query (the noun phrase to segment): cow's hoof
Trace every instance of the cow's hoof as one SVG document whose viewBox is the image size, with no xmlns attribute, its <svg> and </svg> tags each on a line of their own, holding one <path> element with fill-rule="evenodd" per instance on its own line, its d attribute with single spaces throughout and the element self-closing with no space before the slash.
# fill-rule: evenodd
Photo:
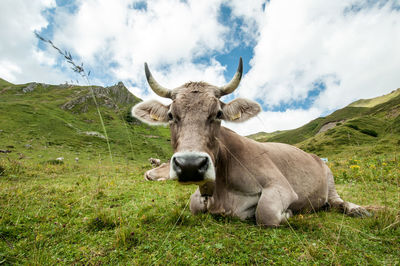
<svg viewBox="0 0 400 266">
<path fill-rule="evenodd" d="M 365 209 L 361 207 L 357 207 L 359 208 L 355 208 L 351 210 L 347 213 L 349 216 L 354 217 L 363 218 L 370 217 L 373 215 Z"/>
<path fill-rule="evenodd" d="M 289 209 L 288 209 L 282 213 L 282 216 L 283 220 L 287 220 L 293 216 L 293 212 Z"/>
</svg>

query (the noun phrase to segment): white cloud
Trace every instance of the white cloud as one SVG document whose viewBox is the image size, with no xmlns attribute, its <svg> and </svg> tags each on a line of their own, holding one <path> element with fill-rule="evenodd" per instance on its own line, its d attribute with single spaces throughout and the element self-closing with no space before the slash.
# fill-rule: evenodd
<svg viewBox="0 0 400 266">
<path fill-rule="evenodd" d="M 168 85 L 177 86 L 190 79 L 201 78 L 212 78 L 208 81 L 221 80 L 223 72 L 210 73 L 210 69 L 218 69 L 218 65 L 212 60 L 208 61 L 206 66 L 202 64 L 193 64 L 194 60 L 201 56 L 206 57 L 217 51 L 223 51 L 225 44 L 224 37 L 230 30 L 218 22 L 220 1 L 190 1 L 164 0 L 148 1 L 145 9 L 133 9 L 131 1 L 118 1 L 92 0 L 80 2 L 78 11 L 72 14 L 61 10 L 57 11 L 57 21 L 59 29 L 55 34 L 54 39 L 56 43 L 61 43 L 76 53 L 91 65 L 113 62 L 117 63 L 110 70 L 115 79 L 135 83 L 136 87 L 145 88 L 144 84 L 143 63 L 147 61 L 154 73 L 161 69 L 169 68 L 156 78 Z M 177 85 L 175 81 L 183 81 Z"/>
<path fill-rule="evenodd" d="M 254 118 L 242 123 L 228 123 L 224 122 L 223 125 L 228 127 L 238 133 L 242 135 L 247 135 L 259 132 L 272 132 L 278 130 L 285 130 L 297 128 L 320 116 L 321 112 L 316 108 L 312 108 L 308 110 L 293 110 L 289 109 L 283 112 L 263 112 Z"/>
<path fill-rule="evenodd" d="M 259 26 L 263 25 L 265 18 L 263 11 L 263 6 L 266 2 L 266 0 L 254 0 L 245 2 L 242 0 L 226 0 L 224 4 L 230 7 L 232 11 L 232 18 L 242 18 L 242 23 L 244 24 L 240 25 L 241 31 L 241 45 L 245 44 L 248 45 L 255 42 L 259 36 Z M 232 26 L 238 26 L 237 24 Z M 236 42 L 240 42 L 237 39 Z"/>
<path fill-rule="evenodd" d="M 56 44 L 78 56 L 94 74 L 91 79 L 91 83 L 102 84 L 110 80 L 114 82 L 121 80 L 138 96 L 146 99 L 155 95 L 148 91 L 142 64 L 147 61 L 156 79 L 166 87 L 172 88 L 191 80 L 204 80 L 219 86 L 226 82 L 224 76 L 225 66 L 215 60 L 214 55 L 230 53 L 230 49 L 238 45 L 255 44 L 254 55 L 250 63 L 251 67 L 235 95 L 263 101 L 264 105 L 272 107 L 306 100 L 316 81 L 324 81 L 326 88 L 316 99 L 309 110 L 291 109 L 284 112 L 264 112 L 258 117 L 244 124 L 227 125 L 243 134 L 297 127 L 320 115 L 341 107 L 357 99 L 382 95 L 400 86 L 400 49 L 400 11 L 391 9 L 396 0 L 382 1 L 344 0 L 329 1 L 309 0 L 291 1 L 287 0 L 257 1 L 224 0 L 186 1 L 173 0 L 135 1 L 77 0 L 74 12 L 58 6 L 54 12 L 54 36 L 50 36 Z M 49 22 L 43 14 L 56 5 L 54 0 L 41 1 L 3 0 L 0 4 L 0 33 L 2 37 L 0 44 L 0 76 L 14 82 L 34 81 L 60 83 L 75 77 L 74 73 L 62 72 L 57 64 L 60 56 L 49 47 L 44 52 L 37 48 L 37 41 L 32 32 L 46 28 Z M 220 21 L 222 4 L 231 7 L 233 25 L 225 26 Z M 233 39 L 236 27 L 240 27 L 239 35 L 242 39 Z M 132 8 L 139 5 L 142 9 Z"/>
<path fill-rule="evenodd" d="M 16 80 L 16 75 L 20 73 L 21 73 L 21 71 L 20 67 L 12 62 L 5 60 L 1 60 L 0 63 L 0 77 L 8 81 L 12 81 Z"/>
<path fill-rule="evenodd" d="M 36 46 L 38 42 L 33 33 L 36 30 L 40 30 L 49 24 L 41 12 L 47 9 L 55 6 L 55 1 L 34 1 L 12 0 L 1 0 L 0 5 L 0 34 L 1 38 L 0 47 L 0 56 L 1 60 L 0 67 L 0 77 L 7 79 L 11 82 L 18 82 L 20 83 L 40 80 L 42 82 L 59 82 L 68 78 L 58 71 L 54 71 L 51 67 L 54 61 L 39 51 Z"/>
<path fill-rule="evenodd" d="M 222 85 L 226 82 L 223 76 L 223 73 L 225 69 L 219 62 L 213 59 L 210 64 L 196 64 L 189 62 L 178 63 L 174 64 L 167 70 L 158 70 L 149 65 L 149 67 L 154 77 L 162 86 L 173 89 L 189 81 L 194 81 L 205 80 L 211 84 Z M 143 88 L 149 88 L 149 87 L 145 78 L 143 66 L 141 66 L 140 72 L 141 76 L 140 83 L 130 88 L 131 92 L 143 99 L 155 98 L 164 103 L 169 104 L 171 101 L 167 99 L 157 96 L 149 90 L 143 90 Z"/>
<path fill-rule="evenodd" d="M 268 3 L 266 8 L 265 19 L 260 27 L 260 38 L 254 50 L 255 54 L 250 63 L 252 67 L 249 72 L 244 78 L 239 95 L 260 99 L 270 106 L 278 106 L 283 103 L 287 103 L 306 98 L 309 91 L 313 89 L 312 84 L 316 81 L 321 80 L 325 82 L 327 88 L 317 99 L 314 106 L 324 112 L 342 107 L 350 102 L 359 98 L 373 97 L 390 91 L 398 87 L 400 83 L 400 76 L 397 72 L 400 68 L 400 20 L 400 12 L 390 8 L 395 1 L 389 1 L 385 4 L 368 4 L 364 1 L 349 1 L 345 0 L 329 1 L 310 0 L 296 1 L 281 0 Z M 345 12 L 353 4 L 357 4 L 363 8 L 356 12 Z"/>
</svg>

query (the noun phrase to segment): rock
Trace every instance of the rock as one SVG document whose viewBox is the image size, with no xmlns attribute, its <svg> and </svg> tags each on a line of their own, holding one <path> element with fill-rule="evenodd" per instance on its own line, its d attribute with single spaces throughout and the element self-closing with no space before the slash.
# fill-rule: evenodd
<svg viewBox="0 0 400 266">
<path fill-rule="evenodd" d="M 39 84 L 32 82 L 34 83 L 28 83 L 30 84 L 26 87 L 22 89 L 23 93 L 26 93 L 34 91 L 34 90 L 37 86 Z"/>
<path fill-rule="evenodd" d="M 111 109 L 118 110 L 120 106 L 132 106 L 139 102 L 140 99 L 131 94 L 121 81 L 119 83 L 113 86 L 107 87 L 101 87 L 97 86 L 89 88 L 80 92 L 78 96 L 62 105 L 61 108 L 65 110 L 72 110 L 83 113 L 87 112 L 89 108 L 89 104 L 94 104 L 91 90 L 92 90 L 96 98 L 98 105 L 107 107 Z"/>
<path fill-rule="evenodd" d="M 43 88 L 47 88 L 51 85 L 44 83 L 40 83 L 40 84 Z"/>
<path fill-rule="evenodd" d="M 342 123 L 346 120 L 339 120 L 341 121 L 330 122 L 322 126 L 318 132 L 316 133 L 318 134 L 326 131 L 330 129 L 335 127 L 338 123 Z"/>
<path fill-rule="evenodd" d="M 95 131 L 87 131 L 83 133 L 89 136 L 100 137 L 98 138 L 106 139 L 106 137 L 100 133 Z"/>
<path fill-rule="evenodd" d="M 10 153 L 13 151 L 7 150 L 0 150 L 0 153 Z"/>
<path fill-rule="evenodd" d="M 160 138 L 160 136 L 150 135 L 144 135 L 144 137 L 149 138 Z"/>
<path fill-rule="evenodd" d="M 54 160 L 58 161 L 63 161 L 64 159 L 64 157 L 59 157 Z"/>
<path fill-rule="evenodd" d="M 69 82 L 64 83 L 66 84 L 62 84 L 58 85 L 59 88 L 64 89 L 72 87 L 73 85 L 67 83 Z"/>
<path fill-rule="evenodd" d="M 77 158 L 76 156 L 75 161 L 78 162 L 79 160 L 78 156 Z"/>
<path fill-rule="evenodd" d="M 23 146 L 26 148 L 29 149 L 33 148 L 32 147 L 32 145 L 28 144 L 27 144 Z"/>
</svg>

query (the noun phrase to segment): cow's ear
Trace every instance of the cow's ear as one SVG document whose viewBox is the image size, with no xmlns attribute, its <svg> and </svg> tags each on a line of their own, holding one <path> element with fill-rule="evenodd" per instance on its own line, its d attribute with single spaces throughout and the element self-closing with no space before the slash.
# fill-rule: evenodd
<svg viewBox="0 0 400 266">
<path fill-rule="evenodd" d="M 257 115 L 261 110 L 261 106 L 257 103 L 253 101 L 246 99 L 241 98 L 237 98 L 222 107 L 224 116 L 224 120 L 232 122 L 242 122 L 247 120 Z"/>
<path fill-rule="evenodd" d="M 132 115 L 140 120 L 145 123 L 154 125 L 165 124 L 168 122 L 168 113 L 169 107 L 164 105 L 159 102 L 155 100 L 149 100 L 151 101 L 146 101 L 138 104 L 133 107 L 132 110 Z"/>
</svg>

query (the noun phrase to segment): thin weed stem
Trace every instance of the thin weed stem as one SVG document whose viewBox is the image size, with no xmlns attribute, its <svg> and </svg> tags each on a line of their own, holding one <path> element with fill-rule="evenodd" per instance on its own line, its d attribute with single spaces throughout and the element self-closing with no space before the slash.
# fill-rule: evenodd
<svg viewBox="0 0 400 266">
<path fill-rule="evenodd" d="M 51 45 L 53 49 L 55 49 L 71 66 L 71 68 L 74 72 L 79 74 L 85 81 L 89 87 L 90 92 L 91 90 L 91 95 L 96 106 L 97 111 L 101 124 L 106 140 L 110 158 L 112 164 L 113 164 L 113 160 L 110 143 L 107 132 L 102 115 L 100 111 L 98 103 L 94 93 L 93 88 L 90 84 L 89 77 L 91 72 L 86 72 L 83 66 L 82 62 L 81 65 L 76 64 L 70 52 L 66 51 L 63 51 L 59 48 L 50 40 L 43 37 L 36 32 L 34 32 L 35 35 L 38 39 Z"/>
<path fill-rule="evenodd" d="M 171 233 L 175 228 L 177 225 L 177 224 L 181 218 L 188 205 L 189 205 L 190 199 L 189 199 L 186 204 L 185 206 L 181 212 L 175 223 L 159 247 L 160 252 L 161 251 L 163 246 L 164 246 L 164 244 L 169 237 Z M 153 265 L 155 265 L 159 259 L 162 257 L 160 256 L 154 263 L 153 261 Z"/>
<path fill-rule="evenodd" d="M 342 217 L 342 218 L 338 234 L 335 245 L 334 249 L 332 253 L 332 257 L 330 265 L 334 265 L 333 264 L 335 257 L 337 248 L 341 233 L 343 227 L 344 219 L 344 215 L 345 215 L 343 212 Z"/>
</svg>

